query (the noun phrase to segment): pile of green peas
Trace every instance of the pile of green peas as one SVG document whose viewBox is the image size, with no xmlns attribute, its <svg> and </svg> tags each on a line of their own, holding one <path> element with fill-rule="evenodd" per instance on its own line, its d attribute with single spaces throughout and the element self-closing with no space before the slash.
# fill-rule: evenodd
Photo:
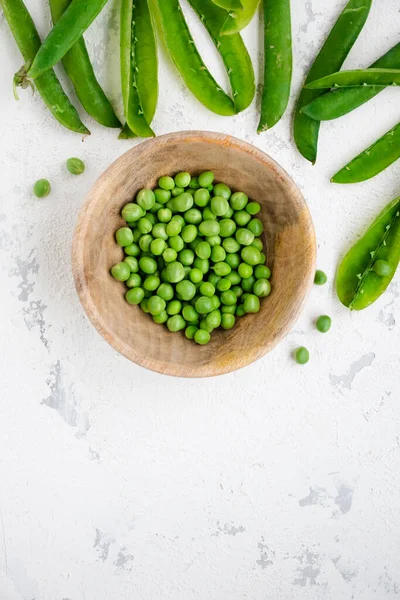
<svg viewBox="0 0 400 600">
<path fill-rule="evenodd" d="M 260 204 L 250 200 L 244 192 L 234 192 L 224 183 L 214 183 L 214 172 L 207 171 L 194 178 L 187 172 L 180 172 L 175 177 L 163 176 L 159 178 L 157 189 L 140 189 L 134 201 L 124 205 L 121 214 L 127 225 L 117 230 L 115 235 L 117 244 L 122 247 L 126 255 L 123 261 L 112 266 L 111 273 L 116 280 L 125 282 L 128 290 L 124 296 L 129 304 L 138 305 L 158 323 L 165 324 L 171 333 L 184 330 L 187 338 L 203 345 L 209 342 L 212 331 L 220 327 L 229 331 L 238 319 L 248 313 L 257 313 L 260 309 L 260 299 L 271 294 L 270 269 L 265 265 L 266 257 L 260 237 L 263 231 L 262 221 L 256 216 L 260 211 Z"/>
</svg>

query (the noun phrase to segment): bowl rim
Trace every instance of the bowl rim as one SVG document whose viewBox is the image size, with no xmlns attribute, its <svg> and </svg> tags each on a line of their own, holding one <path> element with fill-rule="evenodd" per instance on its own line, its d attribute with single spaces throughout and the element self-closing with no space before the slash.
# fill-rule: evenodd
<svg viewBox="0 0 400 600">
<path fill-rule="evenodd" d="M 252 144 L 228 134 L 199 130 L 188 130 L 164 134 L 136 144 L 116 159 L 97 179 L 86 196 L 78 214 L 73 235 L 71 257 L 73 278 L 78 297 L 87 316 L 100 335 L 119 353 L 132 362 L 160 374 L 188 378 L 199 378 L 217 376 L 234 372 L 257 361 L 274 348 L 289 332 L 301 313 L 313 282 L 316 258 L 316 242 L 315 231 L 311 214 L 304 197 L 290 175 L 270 156 Z M 182 142 L 185 141 L 198 141 L 228 145 L 248 154 L 273 171 L 276 176 L 283 181 L 294 200 L 302 209 L 301 218 L 310 232 L 310 248 L 307 265 L 310 277 L 305 281 L 303 297 L 287 322 L 278 335 L 263 347 L 262 352 L 254 356 L 250 356 L 240 365 L 225 364 L 219 367 L 217 372 L 211 365 L 199 366 L 197 374 L 196 367 L 191 367 L 191 373 L 187 374 L 176 366 L 161 360 L 145 359 L 123 343 L 110 329 L 98 310 L 89 292 L 84 272 L 84 233 L 90 221 L 88 217 L 97 200 L 98 192 L 118 162 L 127 155 L 150 145 L 154 147 L 166 145 L 172 142 Z"/>
</svg>

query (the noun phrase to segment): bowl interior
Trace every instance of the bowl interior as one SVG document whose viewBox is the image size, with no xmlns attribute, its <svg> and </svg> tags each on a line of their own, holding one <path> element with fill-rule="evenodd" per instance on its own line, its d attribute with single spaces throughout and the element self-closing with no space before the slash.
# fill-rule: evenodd
<svg viewBox="0 0 400 600">
<path fill-rule="evenodd" d="M 276 344 L 288 330 L 300 312 L 314 273 L 315 253 L 315 239 L 311 218 L 300 192 L 285 172 L 269 157 L 252 146 L 226 135 L 197 132 L 188 132 L 163 136 L 138 145 L 119 158 L 99 179 L 90 193 L 80 215 L 73 245 L 73 270 L 78 293 L 88 315 L 104 338 L 129 359 L 152 370 L 178 376 L 205 376 L 216 375 L 240 368 L 262 356 Z M 124 204 L 132 200 L 139 189 L 146 187 L 155 188 L 158 177 L 186 170 L 195 175 L 205 170 L 213 170 L 217 181 L 225 181 L 234 191 L 241 190 L 262 205 L 260 217 L 264 224 L 263 242 L 267 249 L 267 264 L 272 270 L 272 294 L 262 300 L 260 313 L 240 318 L 231 331 L 213 331 L 210 344 L 199 346 L 185 338 L 183 333 L 169 333 L 166 327 L 154 323 L 149 315 L 144 314 L 139 307 L 129 305 L 124 298 L 125 286 L 111 277 L 109 273 L 111 266 L 123 258 L 123 251 L 116 245 L 114 236 L 116 229 L 124 224 L 119 212 Z"/>
</svg>

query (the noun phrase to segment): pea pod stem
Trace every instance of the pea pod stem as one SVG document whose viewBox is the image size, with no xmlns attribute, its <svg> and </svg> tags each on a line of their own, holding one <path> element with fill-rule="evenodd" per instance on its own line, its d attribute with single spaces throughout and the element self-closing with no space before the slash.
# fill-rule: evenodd
<svg viewBox="0 0 400 600">
<path fill-rule="evenodd" d="M 355 183 L 367 180 L 373 177 L 388 167 L 394 162 L 400 158 L 400 122 L 392 128 L 392 129 L 353 159 L 332 177 L 331 182 L 336 183 Z"/>
<path fill-rule="evenodd" d="M 233 34 L 229 36 L 221 36 L 220 31 L 225 18 L 225 12 L 217 6 L 210 0 L 189 0 L 189 3 L 195 11 L 210 35 L 216 47 L 222 58 L 230 81 L 236 112 L 240 112 L 247 108 L 253 99 L 255 94 L 255 81 L 254 72 L 250 56 L 242 39 L 240 34 Z"/>
<path fill-rule="evenodd" d="M 326 93 L 320 96 L 302 108 L 301 112 L 318 121 L 331 120 L 342 116 L 357 108 L 371 99 L 381 92 L 385 88 L 373 86 L 365 86 L 362 88 L 341 88 Z M 400 68 L 400 43 L 398 43 L 376 61 L 370 65 L 370 68 Z"/>
<path fill-rule="evenodd" d="M 250 23 L 254 16 L 260 2 L 260 0 L 242 0 L 242 4 L 243 8 L 238 10 L 230 10 L 226 16 L 225 21 L 222 27 L 221 32 L 222 35 L 229 35 L 240 32 L 243 29 Z"/>
<path fill-rule="evenodd" d="M 81 37 L 64 56 L 62 60 L 66 73 L 72 82 L 79 101 L 85 109 L 88 114 L 101 124 L 107 127 L 116 128 L 122 126 L 116 116 L 111 104 L 96 78 L 83 37 Z M 50 0 L 50 6 L 53 23 L 57 22 L 72 0 Z"/>
<path fill-rule="evenodd" d="M 89 131 L 82 122 L 76 110 L 65 93 L 56 75 L 53 70 L 50 70 L 43 75 L 35 80 L 35 87 L 52 114 L 59 123 L 71 130 L 81 134 L 90 134 Z M 0 6 L 3 8 L 4 14 L 25 62 L 30 63 L 34 58 L 41 45 L 41 41 L 34 23 L 22 0 L 0 0 Z M 20 73 L 16 75 L 15 82 L 20 84 L 26 88 L 26 74 Z"/>
<path fill-rule="evenodd" d="M 339 70 L 362 29 L 370 11 L 372 0 L 350 0 L 336 22 L 314 62 L 306 78 L 305 84 Z M 302 108 L 324 92 L 323 90 L 308 90 L 303 87 L 297 102 L 294 120 L 294 139 L 300 153 L 314 165 L 317 157 L 317 148 L 320 123 L 310 118 L 305 114 L 301 112 Z"/>
<path fill-rule="evenodd" d="M 258 134 L 272 127 L 280 120 L 286 109 L 290 94 L 292 70 L 292 51 L 291 18 L 290 0 L 264 0 L 263 4 L 264 12 L 264 78 L 260 120 L 258 127 Z"/>
<path fill-rule="evenodd" d="M 317 89 L 366 86 L 381 86 L 383 87 L 400 85 L 400 69 L 393 69 L 372 68 L 368 69 L 361 69 L 340 71 L 321 78 L 309 83 L 304 87 L 307 89 Z"/>
<path fill-rule="evenodd" d="M 76 44 L 86 30 L 101 11 L 108 0 L 88 0 L 84 2 L 80 0 L 71 0 L 71 2 L 52 29 L 42 44 L 38 51 L 28 72 L 28 76 L 35 79 L 51 68 L 62 59 L 65 54 Z"/>
<path fill-rule="evenodd" d="M 336 288 L 339 299 L 346 306 L 353 310 L 362 310 L 374 302 L 387 288 L 394 275 L 400 259 L 400 197 L 389 203 L 379 215 L 360 239 L 349 251 L 344 258 L 339 267 L 336 280 Z M 388 274 L 378 275 L 373 271 L 374 264 L 378 261 L 385 261 L 389 265 Z"/>
<path fill-rule="evenodd" d="M 197 49 L 188 27 L 178 0 L 154 0 L 153 6 L 157 9 L 162 32 L 166 46 L 171 57 L 188 88 L 202 104 L 214 113 L 225 116 L 235 115 L 236 111 L 234 102 L 217 83 L 205 65 Z"/>
</svg>

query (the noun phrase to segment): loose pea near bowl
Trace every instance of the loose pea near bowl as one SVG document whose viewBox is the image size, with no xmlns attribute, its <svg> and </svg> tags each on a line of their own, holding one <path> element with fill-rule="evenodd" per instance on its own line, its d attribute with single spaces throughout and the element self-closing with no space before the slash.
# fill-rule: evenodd
<svg viewBox="0 0 400 600">
<path fill-rule="evenodd" d="M 133 362 L 160 373 L 185 377 L 214 376 L 230 372 L 245 366 L 258 359 L 274 347 L 290 329 L 300 312 L 314 277 L 315 267 L 315 234 L 310 214 L 301 193 L 286 172 L 268 156 L 253 146 L 230 136 L 216 133 L 191 131 L 164 135 L 137 145 L 114 162 L 98 180 L 89 194 L 79 216 L 73 242 L 72 264 L 75 283 L 80 300 L 88 316 L 101 335 L 118 351 Z M 154 188 L 160 176 L 185 171 L 195 175 L 207 170 L 214 171 L 216 181 L 224 181 L 234 191 L 241 190 L 248 194 L 249 198 L 260 203 L 262 208 L 258 216 L 264 223 L 263 241 L 267 254 L 267 264 L 272 270 L 272 294 L 262 300 L 260 313 L 245 315 L 230 331 L 215 330 L 208 346 L 199 346 L 185 338 L 184 334 L 171 333 L 164 327 L 156 323 L 137 306 L 129 305 L 124 298 L 125 286 L 111 277 L 110 268 L 123 258 L 123 250 L 115 243 L 115 231 L 125 224 L 120 214 L 122 207 L 133 199 L 140 188 Z"/>
</svg>

